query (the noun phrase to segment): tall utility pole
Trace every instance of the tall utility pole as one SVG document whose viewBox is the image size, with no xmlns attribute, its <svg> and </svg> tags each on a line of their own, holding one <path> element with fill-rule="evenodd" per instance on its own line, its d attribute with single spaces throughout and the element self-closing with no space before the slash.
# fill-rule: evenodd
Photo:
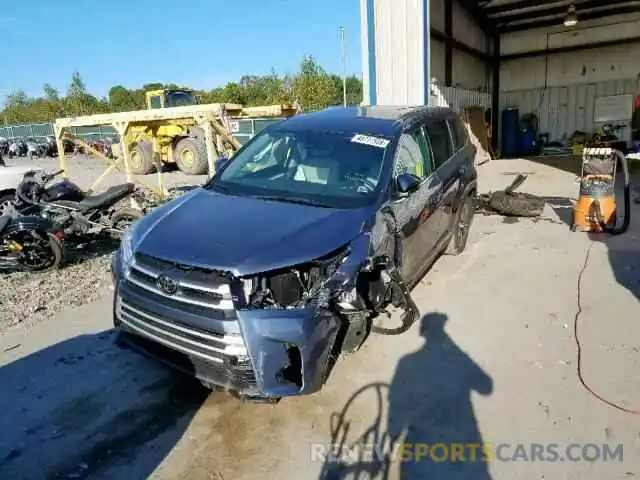
<svg viewBox="0 0 640 480">
<path fill-rule="evenodd" d="M 345 36 L 345 30 L 343 26 L 339 26 L 338 30 L 340 34 L 341 48 L 341 56 L 343 75 L 342 74 L 343 86 L 343 104 L 345 108 L 347 105 L 346 76 L 346 59 Z"/>
</svg>

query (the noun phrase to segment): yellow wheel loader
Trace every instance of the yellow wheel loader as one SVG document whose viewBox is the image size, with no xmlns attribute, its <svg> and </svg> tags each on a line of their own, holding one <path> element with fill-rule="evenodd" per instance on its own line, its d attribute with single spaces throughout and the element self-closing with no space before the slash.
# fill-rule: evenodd
<svg viewBox="0 0 640 480">
<path fill-rule="evenodd" d="M 153 137 L 157 139 L 157 150 L 161 163 L 175 163 L 182 172 L 193 175 L 202 175 L 208 172 L 207 150 L 204 130 L 196 125 L 193 119 L 178 119 L 155 124 L 131 126 L 125 139 L 130 155 L 129 164 L 131 173 L 141 175 L 153 172 L 157 168 L 153 156 Z M 259 123 L 262 128 L 268 124 L 296 114 L 296 110 L 289 106 L 281 105 L 242 108 L 239 104 L 235 110 L 226 110 L 233 119 L 231 134 L 247 140 L 257 133 Z M 160 89 L 146 92 L 146 110 L 191 106 L 199 103 L 194 91 L 189 89 Z"/>
<path fill-rule="evenodd" d="M 185 121 L 176 120 L 175 122 L 161 125 L 155 128 L 161 163 L 175 163 L 179 169 L 185 173 L 195 175 L 205 174 L 208 166 L 204 130 Z M 147 174 L 153 172 L 156 167 L 153 156 L 152 130 L 147 126 L 132 126 L 127 136 L 130 154 L 130 167 L 133 174 Z M 146 92 L 146 105 L 147 109 L 167 108 L 194 105 L 198 103 L 193 91 L 186 89 L 163 89 Z"/>
</svg>

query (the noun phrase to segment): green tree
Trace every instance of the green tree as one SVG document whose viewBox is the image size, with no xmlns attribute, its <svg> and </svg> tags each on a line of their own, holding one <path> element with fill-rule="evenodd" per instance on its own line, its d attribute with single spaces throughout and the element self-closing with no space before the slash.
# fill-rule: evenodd
<svg viewBox="0 0 640 480">
<path fill-rule="evenodd" d="M 53 87 L 48 83 L 45 83 L 43 86 L 44 95 L 44 99 L 51 102 L 59 102 L 60 100 L 59 91 Z"/>
<path fill-rule="evenodd" d="M 303 58 L 299 72 L 292 76 L 279 74 L 274 70 L 265 75 L 245 75 L 236 82 L 228 82 L 225 86 L 195 92 L 201 101 L 207 103 L 233 103 L 248 106 L 279 104 L 292 104 L 298 97 L 306 110 L 320 109 L 330 105 L 342 105 L 342 80 L 340 76 L 329 74 L 318 64 L 312 56 Z M 49 84 L 43 84 L 43 97 L 30 98 L 22 89 L 15 91 L 8 95 L 1 113 L 6 121 L 13 124 L 52 121 L 63 116 L 88 115 L 99 113 L 137 110 L 145 108 L 145 91 L 166 88 L 182 88 L 175 84 L 155 82 L 146 83 L 139 88 L 131 89 L 116 84 L 109 90 L 107 98 L 98 98 L 88 92 L 85 84 L 79 72 L 74 70 L 65 97 Z M 347 104 L 359 104 L 362 99 L 362 83 L 357 76 L 348 76 L 347 81 Z"/>
<path fill-rule="evenodd" d="M 304 58 L 301 64 L 300 71 L 293 80 L 292 90 L 295 97 L 298 98 L 305 110 L 312 110 L 324 108 L 330 105 L 335 105 L 339 94 L 335 83 L 332 79 L 312 56 L 309 56 Z"/>
<path fill-rule="evenodd" d="M 134 91 L 132 91 L 120 85 L 116 85 L 111 88 L 108 93 L 108 102 L 110 111 L 114 112 L 133 111 L 145 108 L 144 107 L 144 101 L 140 102 L 140 94 Z"/>
</svg>

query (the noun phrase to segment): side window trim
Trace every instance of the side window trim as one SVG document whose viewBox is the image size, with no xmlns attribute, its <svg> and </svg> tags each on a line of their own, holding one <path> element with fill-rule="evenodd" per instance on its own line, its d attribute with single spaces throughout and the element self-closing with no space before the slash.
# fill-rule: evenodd
<svg viewBox="0 0 640 480">
<path fill-rule="evenodd" d="M 434 172 L 438 170 L 449 162 L 456 155 L 457 151 L 454 144 L 447 116 L 443 118 L 426 122 L 423 127 L 425 132 L 425 135 L 428 139 L 431 147 L 434 166 Z M 429 126 L 434 124 L 438 122 L 442 122 L 446 126 L 446 130 L 448 139 L 450 153 L 446 160 L 443 161 L 440 165 L 436 165 L 436 157 L 433 151 L 433 147 L 431 145 L 429 130 Z"/>
<path fill-rule="evenodd" d="M 453 131 L 451 123 L 451 119 L 447 119 L 445 123 L 446 123 L 447 129 L 449 133 L 448 138 L 449 136 L 449 142 L 452 154 L 451 155 L 447 160 L 445 163 L 449 161 L 453 156 L 455 156 L 458 151 L 458 150 L 455 139 L 455 135 Z"/>
<path fill-rule="evenodd" d="M 426 143 L 429 155 L 430 165 L 431 172 L 429 176 L 434 175 L 437 171 L 438 167 L 436 166 L 434 153 L 432 147 L 430 138 L 427 131 L 426 125 L 422 125 L 421 128 L 425 142 Z"/>
<path fill-rule="evenodd" d="M 452 142 L 454 155 L 456 153 L 461 149 L 458 145 L 459 144 L 458 133 L 455 128 L 455 120 L 452 118 L 448 118 L 446 122 L 449 130 L 450 135 Z"/>
</svg>

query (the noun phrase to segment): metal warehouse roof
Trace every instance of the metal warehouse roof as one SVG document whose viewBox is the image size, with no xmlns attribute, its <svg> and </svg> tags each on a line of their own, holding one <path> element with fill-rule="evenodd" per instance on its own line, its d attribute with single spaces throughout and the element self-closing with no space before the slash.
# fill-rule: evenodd
<svg viewBox="0 0 640 480">
<path fill-rule="evenodd" d="M 620 1 L 616 0 L 476 0 L 461 0 L 462 4 L 483 24 L 489 28 L 504 32 L 558 25 L 567 14 L 569 6 L 573 5 L 579 21 L 640 12 L 640 2 L 629 0 Z"/>
</svg>

